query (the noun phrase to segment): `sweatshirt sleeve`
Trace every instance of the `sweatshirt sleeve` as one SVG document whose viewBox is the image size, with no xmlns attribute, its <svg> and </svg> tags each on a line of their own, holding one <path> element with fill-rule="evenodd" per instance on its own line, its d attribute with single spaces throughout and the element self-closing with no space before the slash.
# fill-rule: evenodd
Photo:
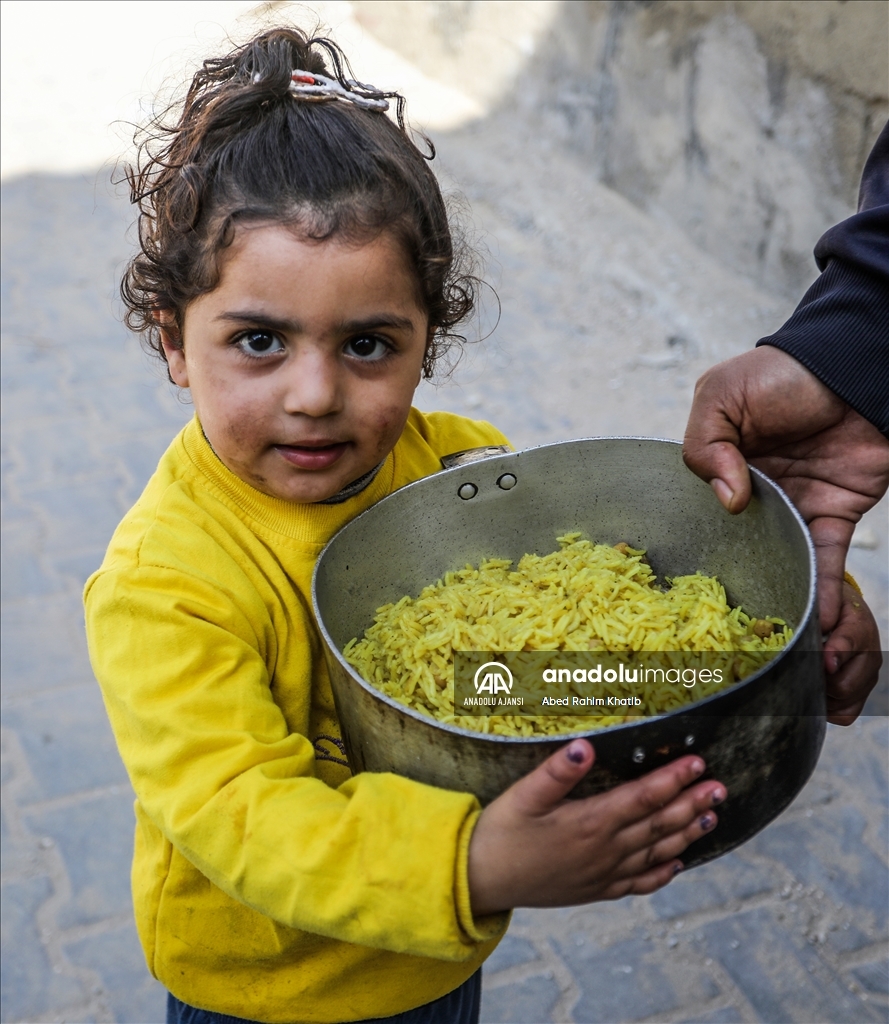
<svg viewBox="0 0 889 1024">
<path fill-rule="evenodd" d="M 209 581 L 168 567 L 140 566 L 101 571 L 87 586 L 87 623 L 91 656 L 121 752 L 142 809 L 178 851 L 223 892 L 283 925 L 355 944 L 453 961 L 469 959 L 478 944 L 505 929 L 506 916 L 477 924 L 467 915 L 466 846 L 479 806 L 473 795 L 434 788 L 390 774 L 360 774 L 334 789 L 314 776 L 314 753 L 308 738 L 290 730 L 274 698 L 255 617 Z M 312 641 L 305 627 L 306 664 Z"/>
<path fill-rule="evenodd" d="M 887 122 L 867 160 L 861 182 L 858 213 L 827 231 L 815 246 L 816 261 L 822 273 L 807 292 L 791 317 L 777 332 L 758 341 L 759 345 L 774 345 L 790 354 L 881 431 L 889 437 L 889 126 Z"/>
</svg>

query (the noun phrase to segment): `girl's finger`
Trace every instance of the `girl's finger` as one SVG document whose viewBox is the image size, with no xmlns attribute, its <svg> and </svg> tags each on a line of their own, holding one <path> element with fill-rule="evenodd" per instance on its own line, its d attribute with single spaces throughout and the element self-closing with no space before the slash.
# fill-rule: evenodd
<svg viewBox="0 0 889 1024">
<path fill-rule="evenodd" d="M 661 840 L 681 832 L 694 824 L 697 819 L 711 811 L 725 800 L 727 789 L 721 784 L 712 780 L 699 784 L 682 793 L 668 805 L 644 819 L 627 826 L 615 840 L 628 855 L 654 847 Z"/>
<path fill-rule="evenodd" d="M 699 756 L 691 755 L 679 759 L 632 782 L 626 783 L 590 801 L 602 801 L 598 806 L 589 805 L 591 819 L 597 818 L 609 803 L 608 812 L 615 824 L 615 831 L 621 830 L 637 822 L 645 820 L 658 812 L 672 801 L 704 772 L 706 765 Z"/>
<path fill-rule="evenodd" d="M 662 863 L 650 868 L 646 871 L 624 878 L 614 882 L 603 890 L 599 898 L 605 900 L 619 899 L 627 895 L 646 895 L 654 892 L 668 884 L 682 871 L 684 866 L 680 860 L 676 859 Z"/>
<path fill-rule="evenodd" d="M 673 833 L 654 843 L 637 850 L 625 858 L 616 870 L 616 874 L 627 879 L 636 879 L 667 863 L 675 863 L 677 859 L 692 843 L 713 831 L 718 826 L 718 818 L 714 810 L 706 810 L 697 814 L 684 828 Z"/>
<path fill-rule="evenodd" d="M 515 808 L 521 813 L 533 817 L 538 817 L 549 813 L 562 802 L 570 791 L 587 773 L 594 763 L 595 755 L 592 745 L 586 740 L 579 739 L 571 742 L 551 756 L 533 771 L 513 785 L 507 792 Z"/>
<path fill-rule="evenodd" d="M 694 842 L 713 831 L 718 826 L 718 817 L 715 811 L 707 810 L 700 814 L 685 828 L 661 840 L 644 852 L 647 865 L 658 865 L 667 861 L 671 861 L 678 857 Z"/>
</svg>

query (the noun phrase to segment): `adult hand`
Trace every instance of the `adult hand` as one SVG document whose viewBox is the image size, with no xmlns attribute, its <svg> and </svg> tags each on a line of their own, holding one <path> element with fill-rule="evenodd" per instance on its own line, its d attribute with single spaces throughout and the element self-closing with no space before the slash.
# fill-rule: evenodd
<svg viewBox="0 0 889 1024">
<path fill-rule="evenodd" d="M 483 811 L 475 827 L 469 847 L 469 885 L 474 916 L 482 916 L 520 906 L 565 906 L 652 892 L 669 882 L 683 865 L 677 858 L 689 844 L 715 828 L 718 819 L 712 809 L 726 798 L 725 786 L 713 779 L 694 784 L 706 768 L 701 757 L 685 756 L 632 782 L 626 783 L 602 794 L 582 799 L 566 799 L 568 793 L 591 769 L 595 754 L 589 741 L 577 739 L 555 753 L 539 767 L 513 785 Z"/>
<path fill-rule="evenodd" d="M 815 545 L 819 577 L 819 607 L 822 632 L 832 631 L 840 619 L 846 554 L 856 522 L 880 499 L 889 485 L 889 442 L 870 422 L 861 417 L 794 358 L 773 346 L 762 346 L 712 367 L 698 381 L 685 437 L 684 456 L 686 464 L 713 487 L 722 504 L 730 513 L 741 513 L 751 498 L 751 484 L 746 459 L 781 485 L 808 524 Z M 835 670 L 825 651 L 825 668 L 829 675 Z"/>
</svg>

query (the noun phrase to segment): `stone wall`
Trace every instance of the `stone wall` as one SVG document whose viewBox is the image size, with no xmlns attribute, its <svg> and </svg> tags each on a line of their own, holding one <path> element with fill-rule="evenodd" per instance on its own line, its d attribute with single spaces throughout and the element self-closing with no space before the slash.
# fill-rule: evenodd
<svg viewBox="0 0 889 1024">
<path fill-rule="evenodd" d="M 516 123 L 532 139 L 552 145 L 555 159 L 564 146 L 587 161 L 591 174 L 651 213 L 680 225 L 701 248 L 766 288 L 797 296 L 816 273 L 810 251 L 821 232 L 853 210 L 862 163 L 889 110 L 888 5 L 882 0 L 742 0 L 628 0 L 513 4 L 486 2 L 358 2 L 353 6 L 360 23 L 431 75 L 482 99 L 490 110 L 520 113 Z"/>
</svg>

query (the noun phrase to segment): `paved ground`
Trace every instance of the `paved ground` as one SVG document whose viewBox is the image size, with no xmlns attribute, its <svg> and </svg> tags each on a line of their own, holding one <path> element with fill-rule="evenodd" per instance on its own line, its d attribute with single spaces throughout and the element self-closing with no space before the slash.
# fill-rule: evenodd
<svg viewBox="0 0 889 1024">
<path fill-rule="evenodd" d="M 79 593 L 121 515 L 135 499 L 173 432 L 189 414 L 113 316 L 114 283 L 126 252 L 126 212 L 103 185 L 78 177 L 30 177 L 4 185 L 3 484 L 2 1021 L 162 1021 L 163 993 L 146 971 L 131 920 L 128 874 L 132 829 L 132 798 L 86 658 Z M 866 1022 L 887 1020 L 887 881 L 887 720 L 872 715 L 849 730 L 830 729 L 816 775 L 790 810 L 741 850 L 680 878 L 652 898 L 557 912 L 521 912 L 487 969 L 482 1018 L 488 1022 Z M 425 394 L 422 401 L 485 415 L 503 425 L 518 444 L 596 433 L 680 434 L 694 377 L 707 364 L 748 345 L 784 315 L 788 305 L 731 278 L 690 246 L 565 165 L 555 169 L 524 154 L 521 175 L 494 123 L 486 140 L 456 135 L 442 147 L 447 166 L 465 184 L 488 242 L 504 308 L 498 333 L 467 360 L 454 386 Z M 851 560 L 886 625 L 886 507 L 868 517 Z M 870 708 L 886 714 L 885 691 Z"/>
</svg>

